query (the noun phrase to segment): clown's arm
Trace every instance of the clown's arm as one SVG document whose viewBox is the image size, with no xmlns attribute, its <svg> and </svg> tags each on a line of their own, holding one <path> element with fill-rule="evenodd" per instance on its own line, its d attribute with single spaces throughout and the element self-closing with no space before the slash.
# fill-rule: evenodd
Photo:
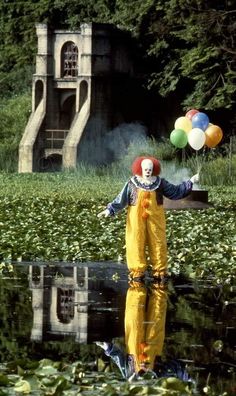
<svg viewBox="0 0 236 396">
<path fill-rule="evenodd" d="M 129 182 L 127 182 L 121 191 L 113 201 L 107 205 L 107 207 L 105 210 L 98 214 L 98 217 L 104 216 L 106 217 L 110 216 L 114 216 L 115 214 L 123 209 L 128 205 L 129 199 Z"/>
<path fill-rule="evenodd" d="M 176 185 L 170 183 L 164 179 L 162 179 L 161 184 L 164 196 L 170 199 L 175 200 L 181 199 L 189 195 L 192 190 L 193 184 L 197 182 L 199 179 L 199 175 L 197 174 L 193 176 L 188 180 Z"/>
</svg>

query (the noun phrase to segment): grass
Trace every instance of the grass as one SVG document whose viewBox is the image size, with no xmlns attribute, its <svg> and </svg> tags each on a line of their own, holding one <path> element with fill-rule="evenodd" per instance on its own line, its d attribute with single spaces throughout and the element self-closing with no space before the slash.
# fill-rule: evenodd
<svg viewBox="0 0 236 396">
<path fill-rule="evenodd" d="M 112 174 L 102 174 L 92 169 L 91 171 L 87 170 L 82 166 L 78 171 L 74 172 L 54 173 L 15 174 L 11 173 L 0 173 L 0 186 L 3 195 L 11 195 L 14 190 L 14 196 L 23 198 L 32 197 L 46 197 L 51 196 L 67 200 L 72 199 L 78 200 L 81 202 L 89 200 L 96 200 L 103 201 L 109 197 L 109 199 L 117 192 L 117 188 L 121 187 L 125 178 L 118 180 L 114 183 L 114 178 Z"/>
<path fill-rule="evenodd" d="M 193 172 L 200 171 L 201 181 L 202 184 L 210 186 L 228 186 L 236 184 L 236 141 L 235 137 L 231 137 L 231 140 L 229 144 L 224 144 L 218 147 L 211 149 L 204 148 L 202 152 L 199 153 L 197 152 L 186 160 L 185 163 L 186 167 Z"/>
</svg>

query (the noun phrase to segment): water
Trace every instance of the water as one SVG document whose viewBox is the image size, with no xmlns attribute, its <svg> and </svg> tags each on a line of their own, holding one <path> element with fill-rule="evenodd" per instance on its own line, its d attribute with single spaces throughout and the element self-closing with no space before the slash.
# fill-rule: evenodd
<svg viewBox="0 0 236 396">
<path fill-rule="evenodd" d="M 124 346 L 124 321 L 126 300 L 130 289 L 127 280 L 127 271 L 123 265 L 112 263 L 95 263 L 76 265 L 72 264 L 56 265 L 44 263 L 39 264 L 15 264 L 12 271 L 3 273 L 0 279 L 0 318 L 1 334 L 0 353 L 1 363 L 28 358 L 32 360 L 47 358 L 54 360 L 66 359 L 72 362 L 81 358 L 85 364 L 93 364 L 93 369 L 97 369 L 96 360 L 104 357 L 105 366 L 109 360 L 93 342 L 98 341 L 114 342 Z M 236 382 L 235 378 L 236 366 L 236 288 L 232 286 L 215 286 L 210 280 L 190 282 L 180 276 L 170 280 L 167 285 L 168 297 L 164 343 L 162 356 L 164 360 L 178 359 L 187 365 L 187 369 L 200 392 L 207 384 L 219 394 L 225 391 L 230 395 L 236 395 Z M 146 287 L 153 288 L 148 281 Z"/>
</svg>

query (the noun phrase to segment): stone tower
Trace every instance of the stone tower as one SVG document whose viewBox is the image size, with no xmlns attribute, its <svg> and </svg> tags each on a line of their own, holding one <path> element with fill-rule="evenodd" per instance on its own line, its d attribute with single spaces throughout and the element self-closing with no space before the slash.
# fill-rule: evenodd
<svg viewBox="0 0 236 396">
<path fill-rule="evenodd" d="M 94 164 L 99 164 L 107 162 L 107 156 L 103 150 L 106 133 L 120 123 L 126 121 L 124 114 L 126 110 L 124 105 L 125 99 L 120 87 L 127 87 L 128 82 L 133 76 L 133 61 L 126 34 L 111 25 L 88 23 L 83 23 L 78 31 L 55 30 L 51 31 L 46 24 L 37 24 L 38 50 L 36 57 L 36 72 L 33 76 L 32 93 L 32 111 L 20 143 L 19 152 L 19 172 L 29 172 L 49 170 L 52 163 L 56 171 L 62 168 L 75 168 L 78 161 L 87 161 Z"/>
</svg>

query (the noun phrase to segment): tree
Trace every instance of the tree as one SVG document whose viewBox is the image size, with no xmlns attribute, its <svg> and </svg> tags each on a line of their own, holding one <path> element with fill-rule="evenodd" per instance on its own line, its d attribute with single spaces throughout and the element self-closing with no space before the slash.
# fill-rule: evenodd
<svg viewBox="0 0 236 396">
<path fill-rule="evenodd" d="M 37 41 L 36 37 L 35 24 L 37 22 L 54 23 L 58 17 L 58 10 L 53 8 L 54 0 L 41 0 L 35 1 L 27 0 L 23 1 L 5 0 L 0 0 L 0 96 L 5 96 L 9 93 L 15 93 L 20 92 L 26 87 L 30 86 L 32 74 L 32 67 L 28 67 L 34 63 Z"/>
<path fill-rule="evenodd" d="M 210 111 L 227 111 L 230 116 L 235 112 L 236 82 L 236 11 L 233 0 L 113 0 L 49 0 L 28 0 L 24 1 L 0 0 L 0 82 L 5 79 L 9 79 L 9 70 L 14 71 L 34 61 L 36 49 L 35 22 L 45 22 L 55 27 L 61 27 L 78 28 L 81 22 L 96 22 L 113 23 L 122 29 L 128 31 L 138 42 L 146 63 L 146 87 L 168 98 L 170 94 L 176 93 L 183 108 L 194 107 Z"/>
<path fill-rule="evenodd" d="M 194 107 L 209 111 L 217 111 L 219 118 L 227 118 L 231 120 L 226 122 L 228 128 L 236 123 L 234 116 L 235 111 L 236 85 L 236 12 L 233 0 L 148 0 L 116 0 L 112 1 L 100 0 L 94 5 L 93 1 L 88 1 L 85 6 L 83 0 L 70 2 L 57 0 L 56 4 L 69 10 L 67 14 L 67 22 L 73 26 L 78 26 L 81 17 L 88 20 L 111 22 L 123 29 L 129 31 L 136 38 L 143 53 L 143 57 L 146 61 L 146 86 L 167 98 L 173 93 L 177 95 L 184 110 Z M 72 8 L 68 7 L 72 2 Z"/>
<path fill-rule="evenodd" d="M 203 108 L 207 110 L 222 108 L 232 109 L 235 102 L 236 84 L 236 53 L 235 48 L 236 38 L 236 10 L 231 9 L 230 2 L 225 2 L 226 6 L 222 7 L 222 1 L 213 1 L 193 0 L 187 1 L 169 0 L 169 1 L 156 1 L 156 13 L 155 18 L 149 26 L 149 32 L 153 37 L 150 42 L 146 52 L 157 60 L 158 70 L 151 75 L 150 86 L 157 85 L 160 93 L 164 96 L 173 91 L 180 85 L 189 84 L 183 104 L 187 108 L 192 107 Z"/>
</svg>

